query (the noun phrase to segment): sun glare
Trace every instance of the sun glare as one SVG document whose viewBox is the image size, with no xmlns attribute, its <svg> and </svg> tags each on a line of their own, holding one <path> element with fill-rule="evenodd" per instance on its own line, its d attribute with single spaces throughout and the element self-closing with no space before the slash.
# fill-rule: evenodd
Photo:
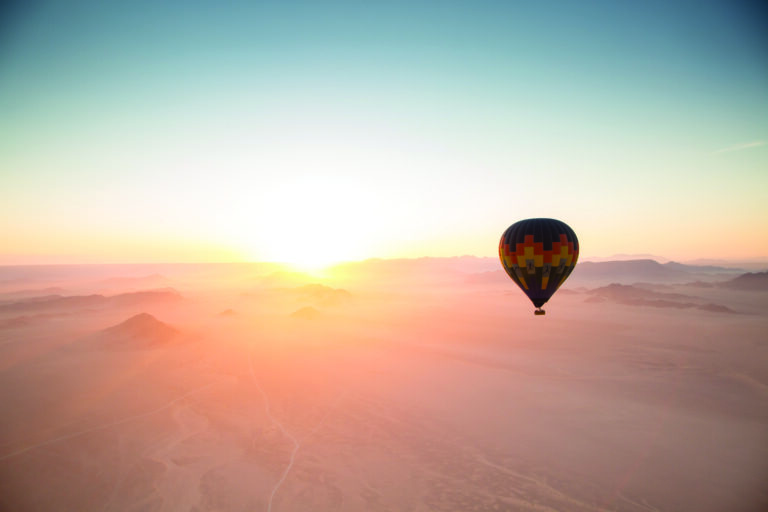
<svg viewBox="0 0 768 512">
<path fill-rule="evenodd" d="M 316 273 L 334 264 L 353 259 L 349 244 L 344 243 L 343 236 L 328 230 L 309 231 L 305 230 L 296 230 L 287 228 L 283 231 L 276 228 L 270 235 L 270 245 L 266 251 L 259 251 L 263 255 L 260 259 L 281 263 L 301 272 Z"/>
<path fill-rule="evenodd" d="M 358 212 L 366 211 L 361 198 L 344 184 L 337 181 L 311 179 L 272 190 L 259 209 L 259 230 L 254 230 L 249 252 L 254 259 L 282 263 L 302 272 L 317 272 L 334 264 L 368 257 L 366 243 L 367 231 L 366 218 Z"/>
</svg>

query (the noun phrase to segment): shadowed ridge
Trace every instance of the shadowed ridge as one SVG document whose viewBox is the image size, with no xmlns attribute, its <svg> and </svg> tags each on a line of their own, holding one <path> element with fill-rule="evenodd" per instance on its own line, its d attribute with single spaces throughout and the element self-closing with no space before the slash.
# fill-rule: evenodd
<svg viewBox="0 0 768 512">
<path fill-rule="evenodd" d="M 310 306 L 306 306 L 295 311 L 289 316 L 292 318 L 299 319 L 312 320 L 318 318 L 321 314 L 321 312 L 315 308 Z"/>
<path fill-rule="evenodd" d="M 672 262 L 662 264 L 653 260 L 646 259 L 642 260 L 629 260 L 592 262 L 588 261 L 580 262 L 570 281 L 581 284 L 589 282 L 602 284 L 617 283 L 627 284 L 632 283 L 644 283 L 661 284 L 686 283 L 694 281 L 719 281 L 730 276 L 738 275 L 739 270 L 730 268 L 713 266 L 695 266 Z"/>
<path fill-rule="evenodd" d="M 730 289 L 755 291 L 768 290 L 768 271 L 764 272 L 750 273 L 743 274 L 720 285 Z"/>
<path fill-rule="evenodd" d="M 124 293 L 108 296 L 97 294 L 66 296 L 54 295 L 39 297 L 30 297 L 8 303 L 0 303 L 0 312 L 7 311 L 29 311 L 74 310 L 90 308 L 119 307 L 134 306 L 150 302 L 158 302 L 169 303 L 183 300 L 182 295 L 176 290 L 172 288 L 155 289 Z"/>
<path fill-rule="evenodd" d="M 129 339 L 155 343 L 168 341 L 177 335 L 179 331 L 160 321 L 150 314 L 146 313 L 140 313 L 128 319 L 121 323 L 103 330 L 101 333 L 109 340 L 117 340 L 124 341 Z"/>
<path fill-rule="evenodd" d="M 621 304 L 635 306 L 648 306 L 660 308 L 669 308 L 684 309 L 693 308 L 711 312 L 724 313 L 735 313 L 737 312 L 723 305 L 703 302 L 701 298 L 675 293 L 659 292 L 637 286 L 613 283 L 609 285 L 588 291 L 589 297 L 584 301 L 590 303 L 601 303 L 607 301 L 611 301 Z"/>
<path fill-rule="evenodd" d="M 351 301 L 353 297 L 351 293 L 344 289 L 338 288 L 333 288 L 320 284 L 310 284 L 294 288 L 294 290 L 302 299 L 312 301 L 324 306 L 339 305 L 347 303 Z"/>
</svg>

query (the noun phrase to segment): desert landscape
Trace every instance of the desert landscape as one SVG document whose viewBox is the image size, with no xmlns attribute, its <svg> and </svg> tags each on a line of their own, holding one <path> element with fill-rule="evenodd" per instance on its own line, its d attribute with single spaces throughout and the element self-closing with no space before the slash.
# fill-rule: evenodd
<svg viewBox="0 0 768 512">
<path fill-rule="evenodd" d="M 730 0 L 614 2 L 235 0 L 229 2 L 42 0 L 0 3 L 0 512 L 767 512 L 768 502 L 768 3 Z"/>
<path fill-rule="evenodd" d="M 546 316 L 534 317 L 530 303 L 505 275 L 494 258 L 461 257 L 363 261 L 333 267 L 322 275 L 303 274 L 270 264 L 3 266 L 0 276 L 0 509 L 12 511 L 460 511 L 756 511 L 768 509 L 768 274 L 755 270 L 639 261 L 582 263 L 546 307 Z"/>
</svg>

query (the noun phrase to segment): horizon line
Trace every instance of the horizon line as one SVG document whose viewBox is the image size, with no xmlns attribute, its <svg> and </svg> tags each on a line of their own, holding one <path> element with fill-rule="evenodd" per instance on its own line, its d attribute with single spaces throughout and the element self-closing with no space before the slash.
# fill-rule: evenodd
<svg viewBox="0 0 768 512">
<path fill-rule="evenodd" d="M 297 267 L 298 265 L 287 262 L 260 260 L 232 260 L 228 261 L 192 261 L 114 262 L 57 262 L 35 263 L 0 263 L 0 267 L 93 266 L 119 266 L 188 265 L 271 265 L 287 267 Z M 683 263 L 692 264 L 698 262 L 757 263 L 768 262 L 768 256 L 704 258 L 677 260 L 655 255 L 646 255 L 617 254 L 610 256 L 592 256 L 580 258 L 579 263 L 601 263 L 623 261 L 635 261 L 650 260 L 661 264 L 668 263 Z M 441 259 L 445 260 L 466 258 L 485 259 L 497 259 L 497 256 L 480 256 L 468 254 L 463 255 L 441 256 L 380 257 L 373 257 L 356 260 L 348 260 L 332 263 L 322 267 L 329 269 L 348 264 L 355 264 L 376 261 L 397 261 L 410 260 Z"/>
</svg>

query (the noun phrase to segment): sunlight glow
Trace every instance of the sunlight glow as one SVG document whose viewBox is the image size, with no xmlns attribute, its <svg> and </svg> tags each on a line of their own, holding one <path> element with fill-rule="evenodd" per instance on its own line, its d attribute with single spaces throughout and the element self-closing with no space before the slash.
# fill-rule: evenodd
<svg viewBox="0 0 768 512">
<path fill-rule="evenodd" d="M 307 179 L 277 186 L 271 190 L 258 209 L 258 229 L 254 230 L 248 249 L 254 259 L 288 264 L 300 271 L 315 272 L 336 263 L 367 257 L 366 236 L 366 216 L 359 212 L 365 212 L 365 201 L 358 192 L 347 190 L 350 186 L 337 179 Z"/>
</svg>

